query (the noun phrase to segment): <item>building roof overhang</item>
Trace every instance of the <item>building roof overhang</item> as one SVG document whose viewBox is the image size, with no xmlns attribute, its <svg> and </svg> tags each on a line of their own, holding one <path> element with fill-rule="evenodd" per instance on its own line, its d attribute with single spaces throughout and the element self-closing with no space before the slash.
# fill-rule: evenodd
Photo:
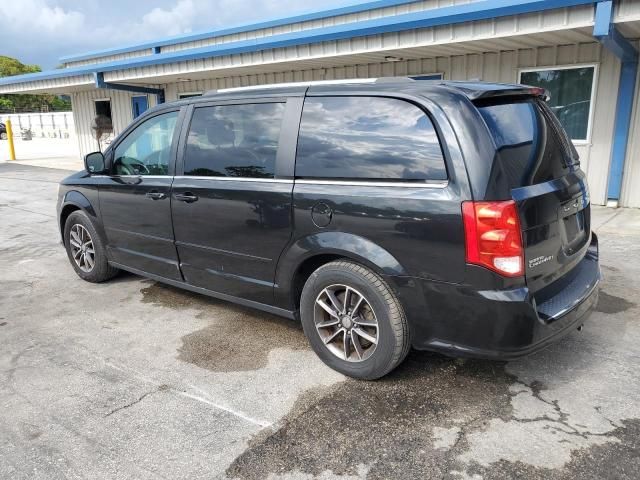
<svg viewBox="0 0 640 480">
<path fill-rule="evenodd" d="M 155 72 L 151 76 L 139 75 L 135 78 L 128 78 L 127 72 L 144 71 L 146 67 L 173 64 L 196 64 L 205 59 L 251 54 L 256 52 L 371 36 L 408 30 L 489 20 L 504 17 L 579 6 L 593 5 L 605 0 L 520 0 L 481 0 L 475 2 L 367 20 L 264 37 L 166 53 L 153 54 L 127 59 L 4 78 L 0 79 L 0 92 L 8 93 L 6 86 L 11 86 L 15 93 L 30 91 L 61 91 L 68 82 L 70 88 L 91 88 L 94 74 L 101 73 L 109 76 L 110 71 L 119 80 L 131 83 L 158 84 L 176 81 L 178 76 L 186 76 L 183 68 L 177 74 L 159 75 Z M 379 58 L 372 52 L 352 55 L 336 53 L 333 57 L 341 57 L 342 65 L 349 64 L 348 56 L 362 63 L 384 60 L 384 56 L 390 54 L 388 49 L 380 48 Z M 294 68 L 305 63 L 305 59 L 284 59 L 268 63 L 276 67 Z M 535 35 L 528 35 L 534 42 L 520 42 L 520 48 L 553 41 L 552 35 L 546 34 L 549 40 L 535 39 Z M 190 78 L 204 78 L 215 73 L 195 69 L 187 70 Z M 447 49 L 447 45 L 456 45 L 455 39 L 430 48 L 431 56 Z M 415 58 L 419 48 L 410 47 L 405 49 L 394 49 L 393 52 L 404 52 L 404 58 Z M 315 65 L 332 65 L 331 59 L 319 58 Z M 582 33 L 582 42 L 586 37 L 592 39 L 590 32 L 584 32 L 574 29 L 578 38 Z M 504 33 L 518 49 L 517 35 Z M 485 39 L 484 44 L 499 43 L 500 37 L 493 39 Z M 231 65 L 224 68 L 227 74 L 236 67 Z M 254 66 L 253 71 L 260 72 L 259 66 Z M 593 17 L 588 22 L 593 26 Z M 458 51 L 465 49 L 460 44 Z M 54 81 L 57 85 L 50 85 Z"/>
</svg>

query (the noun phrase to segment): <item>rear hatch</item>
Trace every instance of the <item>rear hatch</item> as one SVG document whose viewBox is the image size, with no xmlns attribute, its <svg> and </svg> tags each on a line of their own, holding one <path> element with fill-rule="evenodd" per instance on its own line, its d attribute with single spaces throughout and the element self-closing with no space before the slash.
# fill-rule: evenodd
<svg viewBox="0 0 640 480">
<path fill-rule="evenodd" d="M 541 97 L 532 96 L 477 100 L 476 104 L 496 144 L 496 154 L 492 165 L 489 183 L 494 189 L 487 194 L 515 200 L 519 213 L 525 257 L 524 266 L 527 285 L 532 293 L 545 291 L 544 296 L 551 294 L 546 287 L 569 274 L 585 255 L 591 241 L 590 214 L 590 203 L 585 175 L 579 167 L 579 157 L 574 147 L 557 119 Z"/>
</svg>

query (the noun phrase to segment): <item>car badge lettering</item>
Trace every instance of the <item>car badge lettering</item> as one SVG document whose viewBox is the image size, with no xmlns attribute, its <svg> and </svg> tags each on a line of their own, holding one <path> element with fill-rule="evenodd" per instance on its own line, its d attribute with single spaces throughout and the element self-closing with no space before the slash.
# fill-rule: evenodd
<svg viewBox="0 0 640 480">
<path fill-rule="evenodd" d="M 540 265 L 548 262 L 552 260 L 553 260 L 554 256 L 552 255 L 546 256 L 542 255 L 544 256 L 539 256 L 528 261 L 528 267 L 530 268 L 534 268 Z"/>
</svg>

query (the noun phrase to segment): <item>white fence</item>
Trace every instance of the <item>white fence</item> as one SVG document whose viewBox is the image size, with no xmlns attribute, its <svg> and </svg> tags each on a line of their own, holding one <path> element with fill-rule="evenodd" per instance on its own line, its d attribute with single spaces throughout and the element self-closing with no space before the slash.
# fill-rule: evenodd
<svg viewBox="0 0 640 480">
<path fill-rule="evenodd" d="M 75 130 L 72 112 L 31 113 L 11 114 L 0 113 L 0 122 L 6 122 L 6 120 L 11 120 L 14 136 L 20 136 L 22 128 L 30 129 L 34 138 L 55 138 L 66 139 L 75 137 Z"/>
</svg>

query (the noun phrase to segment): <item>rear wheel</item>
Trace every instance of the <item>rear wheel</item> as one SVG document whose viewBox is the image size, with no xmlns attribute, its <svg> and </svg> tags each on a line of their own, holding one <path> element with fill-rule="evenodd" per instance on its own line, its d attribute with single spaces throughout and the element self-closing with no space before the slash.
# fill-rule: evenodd
<svg viewBox="0 0 640 480">
<path fill-rule="evenodd" d="M 404 360 L 409 350 L 409 330 L 402 306 L 392 290 L 379 275 L 365 267 L 349 261 L 336 261 L 324 265 L 315 271 L 306 282 L 301 297 L 301 318 L 305 333 L 313 349 L 328 366 L 348 376 L 363 379 L 375 379 L 386 375 Z"/>
<path fill-rule="evenodd" d="M 4 132 L 2 133 L 0 133 L 0 139 L 5 140 L 9 139 L 8 138 L 8 134 Z"/>
<path fill-rule="evenodd" d="M 88 216 L 83 211 L 74 211 L 66 220 L 64 232 L 64 241 L 70 263 L 78 275 L 83 279 L 90 282 L 97 283 L 111 279 L 118 273 L 118 269 L 110 266 L 107 260 L 106 250 L 103 243 Z"/>
</svg>

